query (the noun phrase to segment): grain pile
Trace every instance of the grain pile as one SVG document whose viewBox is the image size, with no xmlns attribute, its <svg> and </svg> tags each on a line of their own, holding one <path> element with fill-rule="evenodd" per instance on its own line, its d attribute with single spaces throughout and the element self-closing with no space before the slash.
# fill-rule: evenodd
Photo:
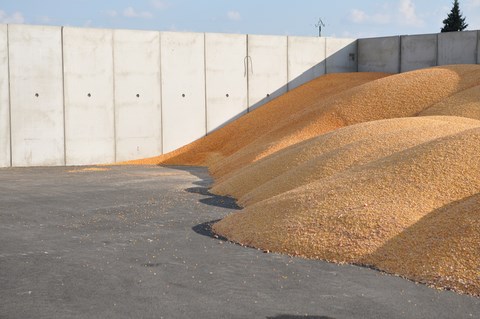
<svg viewBox="0 0 480 319">
<path fill-rule="evenodd" d="M 368 258 L 371 263 L 375 262 L 377 266 L 389 272 L 401 274 L 416 281 L 423 282 L 438 287 L 447 287 L 474 295 L 480 296 L 480 259 L 479 255 L 480 231 L 480 192 L 475 195 L 455 201 L 431 212 L 397 236 L 386 243 Z"/>
<path fill-rule="evenodd" d="M 217 183 L 212 189 L 213 193 L 221 195 L 230 195 L 238 199 L 239 205 L 246 206 L 298 187 L 302 185 L 328 177 L 354 166 L 362 165 L 382 158 L 411 147 L 478 126 L 479 121 L 457 117 L 426 117 L 422 118 L 407 118 L 391 119 L 368 122 L 342 128 L 333 132 L 327 133 L 279 151 L 271 156 L 262 159 L 240 170 L 229 178 Z"/>
<path fill-rule="evenodd" d="M 433 68 L 388 76 L 376 73 L 334 74 L 319 78 L 271 102 L 208 136 L 172 153 L 155 158 L 143 160 L 138 163 L 207 165 L 216 181 L 212 193 L 235 196 L 244 209 L 223 219 L 212 227 L 215 232 L 237 242 L 269 251 L 333 261 L 368 265 L 437 287 L 480 296 L 480 65 L 456 65 Z"/>
<path fill-rule="evenodd" d="M 452 115 L 459 116 L 476 119 L 480 120 L 480 86 L 478 85 L 460 92 L 438 103 L 423 111 L 419 114 L 420 116 L 437 115 Z"/>
<path fill-rule="evenodd" d="M 213 227 L 216 232 L 236 242 L 266 250 L 338 262 L 366 264 L 395 273 L 408 276 L 419 268 L 430 274 L 433 278 L 442 277 L 442 268 L 436 268 L 430 263 L 422 264 L 418 261 L 412 265 L 406 262 L 410 250 L 404 249 L 402 254 L 397 249 L 386 250 L 390 242 L 395 243 L 403 233 L 427 216 L 433 218 L 438 210 L 449 209 L 449 204 L 480 194 L 480 121 L 473 129 L 466 125 L 456 133 L 435 139 L 410 147 L 406 145 L 390 155 L 355 165 L 322 178 L 312 179 L 301 177 L 305 183 L 288 191 L 247 206 L 242 212 L 228 216 Z M 462 266 L 451 270 L 469 278 L 468 288 L 461 291 L 480 294 L 480 283 L 478 279 L 480 260 L 480 228 L 469 224 L 468 219 L 479 221 L 478 213 L 457 214 L 457 209 L 454 205 L 446 213 L 451 215 L 450 219 L 467 226 L 470 231 L 459 230 L 458 236 L 468 236 L 467 240 L 452 244 L 451 249 L 464 245 L 471 253 L 455 260 L 449 250 L 433 252 L 427 248 L 439 238 L 449 235 L 452 229 L 445 219 L 435 232 L 426 227 L 416 231 L 425 233 L 423 242 L 412 242 L 410 248 L 424 247 L 422 253 L 434 259 L 446 259 L 450 262 Z M 460 278 L 453 273 L 450 280 L 458 282 Z M 438 225 L 439 221 L 433 220 L 429 225 Z M 431 282 L 440 286 L 447 282 Z M 298 168 L 299 176 L 306 176 Z M 323 164 L 309 163 L 318 166 Z"/>
<path fill-rule="evenodd" d="M 388 75 L 384 73 L 355 73 L 353 74 L 331 74 L 320 77 L 293 90 L 229 124 L 203 138 L 170 153 L 155 157 L 125 162 L 127 164 L 158 164 L 207 165 L 212 164 L 216 161 L 232 154 L 250 143 L 276 126 L 288 124 L 289 120 L 292 115 L 310 108 L 321 100 L 335 96 L 342 92 Z"/>
<path fill-rule="evenodd" d="M 283 148 L 341 127 L 358 123 L 382 119 L 414 116 L 446 98 L 456 93 L 480 84 L 480 65 L 457 65 L 448 67 L 439 67 L 405 73 L 386 77 L 360 85 L 336 95 L 325 98 L 306 108 L 289 116 L 288 120 L 277 124 L 267 133 L 259 136 L 252 142 L 228 157 L 209 166 L 211 172 L 215 178 L 222 179 L 225 175 L 234 173 L 238 169 L 250 164 Z"/>
</svg>

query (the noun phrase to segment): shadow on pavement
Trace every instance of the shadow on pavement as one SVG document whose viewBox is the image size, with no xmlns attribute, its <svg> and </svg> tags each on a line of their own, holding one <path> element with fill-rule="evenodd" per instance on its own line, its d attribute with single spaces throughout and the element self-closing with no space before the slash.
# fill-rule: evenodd
<svg viewBox="0 0 480 319">
<path fill-rule="evenodd" d="M 225 241 L 228 241 L 228 239 L 222 236 L 217 235 L 213 232 L 212 227 L 216 222 L 220 221 L 220 219 L 216 219 L 218 220 L 214 220 L 202 223 L 192 227 L 192 230 L 201 235 L 214 238 Z"/>
<path fill-rule="evenodd" d="M 210 193 L 208 187 L 193 187 L 185 189 L 186 192 L 198 194 L 205 196 L 210 196 L 207 198 L 203 198 L 198 201 L 207 205 L 225 208 L 239 210 L 242 208 L 237 205 L 236 201 L 234 198 L 226 196 L 220 196 Z"/>
<path fill-rule="evenodd" d="M 208 196 L 208 198 L 203 198 L 198 201 L 202 203 L 211 206 L 239 210 L 243 207 L 238 206 L 235 199 L 231 197 L 227 196 L 222 196 L 216 195 L 210 192 L 209 189 L 213 181 L 206 167 L 196 166 L 162 166 L 167 168 L 185 171 L 195 176 L 201 180 L 192 183 L 199 186 L 185 189 L 186 192 Z"/>
</svg>

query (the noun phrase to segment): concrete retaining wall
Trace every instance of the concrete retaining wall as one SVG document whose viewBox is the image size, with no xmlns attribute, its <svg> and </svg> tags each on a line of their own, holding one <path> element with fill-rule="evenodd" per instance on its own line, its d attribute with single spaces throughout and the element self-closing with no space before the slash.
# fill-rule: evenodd
<svg viewBox="0 0 480 319">
<path fill-rule="evenodd" d="M 166 32 L 161 34 L 161 54 L 162 102 L 163 152 L 167 153 L 206 135 L 205 85 L 205 58 L 204 35 L 199 33 L 180 33 Z"/>
<path fill-rule="evenodd" d="M 365 39 L 358 39 L 358 49 L 359 53 L 358 60 L 358 72 L 377 72 L 398 73 L 400 70 L 400 37 L 397 36 L 393 37 L 388 37 Z"/>
<path fill-rule="evenodd" d="M 325 73 L 333 73 L 356 72 L 358 68 L 358 44 L 356 39 L 344 39 L 326 38 L 326 66 Z"/>
<path fill-rule="evenodd" d="M 36 166 L 59 165 L 65 164 L 64 155 L 64 126 L 63 104 L 62 40 L 61 27 L 42 27 L 23 25 L 10 25 L 8 29 L 10 84 L 11 134 L 12 166 Z"/>
<path fill-rule="evenodd" d="M 359 56 L 358 65 L 358 71 L 371 71 L 393 73 L 404 72 L 428 67 L 455 64 L 476 64 L 480 63 L 479 40 L 480 31 L 466 31 L 464 32 L 454 32 L 434 34 L 406 36 L 360 39 L 358 41 L 358 52 Z"/>
<path fill-rule="evenodd" d="M 63 31 L 64 57 L 65 123 L 66 165 L 83 165 L 95 163 L 107 163 L 115 161 L 114 97 L 113 70 L 113 30 L 99 29 L 85 29 L 65 27 Z"/>
<path fill-rule="evenodd" d="M 154 32 L 119 30 L 114 30 L 113 38 L 114 50 L 114 93 L 115 115 L 116 161 L 123 161 L 138 158 L 152 157 L 162 153 L 162 131 L 160 67 L 160 33 Z"/>
<path fill-rule="evenodd" d="M 480 64 L 480 31 L 477 31 L 477 48 L 476 46 L 477 54 L 477 58 L 476 63 L 479 64 Z"/>
<path fill-rule="evenodd" d="M 477 31 L 469 31 L 465 32 L 454 32 L 438 34 L 438 65 L 457 64 L 473 64 L 477 63 Z"/>
<path fill-rule="evenodd" d="M 326 73 L 326 38 L 291 37 L 291 35 L 288 39 L 288 88 L 289 90 L 293 89 Z"/>
<path fill-rule="evenodd" d="M 20 25 L 0 25 L 0 166 L 78 165 L 108 163 L 153 156 L 172 151 L 208 134 L 232 120 L 288 91 L 324 74 L 361 71 L 398 72 L 451 63 L 479 63 L 479 35 L 477 31 L 457 33 L 363 39 L 347 39 L 196 33 L 93 29 Z"/>
<path fill-rule="evenodd" d="M 252 110 L 287 92 L 288 75 L 287 66 L 287 37 L 276 36 L 248 35 L 248 67 L 247 71 L 248 77 L 249 109 Z"/>
<path fill-rule="evenodd" d="M 400 66 L 401 72 L 405 72 L 418 69 L 431 67 L 437 65 L 437 34 L 432 34 L 428 35 L 401 36 L 401 64 Z"/>
<path fill-rule="evenodd" d="M 205 49 L 206 103 L 207 108 L 206 113 L 207 134 L 244 114 L 248 111 L 247 70 L 247 35 L 221 34 L 217 34 L 207 33 L 205 36 Z"/>
</svg>

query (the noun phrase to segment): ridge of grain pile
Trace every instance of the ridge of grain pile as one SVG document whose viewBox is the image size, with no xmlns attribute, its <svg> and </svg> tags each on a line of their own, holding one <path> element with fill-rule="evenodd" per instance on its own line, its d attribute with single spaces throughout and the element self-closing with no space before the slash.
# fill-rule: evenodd
<svg viewBox="0 0 480 319">
<path fill-rule="evenodd" d="M 339 94 L 322 99 L 305 109 L 292 115 L 288 120 L 278 124 L 269 132 L 259 136 L 254 141 L 230 156 L 216 162 L 209 166 L 211 174 L 220 182 L 224 176 L 233 174 L 239 169 L 286 147 L 338 128 L 358 123 L 382 119 L 414 116 L 433 105 L 454 94 L 480 84 L 480 65 L 452 65 L 418 70 L 390 76 L 371 81 L 342 92 Z"/>
<path fill-rule="evenodd" d="M 213 226 L 215 232 L 235 242 L 265 250 L 338 262 L 366 264 L 414 279 L 424 278 L 434 286 L 450 288 L 480 296 L 480 282 L 478 277 L 480 230 L 478 226 L 478 211 L 458 213 L 459 207 L 451 204 L 480 194 L 480 121 L 477 127 L 419 144 L 364 164 L 355 165 L 327 177 L 306 183 L 291 190 L 248 206 L 238 213 L 231 214 Z M 426 257 L 411 265 L 407 263 L 409 250 L 387 249 L 390 244 L 426 218 L 431 218 L 428 224 L 437 227 L 433 233 L 428 227 L 416 232 L 424 232 L 423 239 L 410 239 L 410 244 L 425 248 Z M 450 250 L 438 251 L 430 256 L 427 246 L 441 236 L 455 238 L 459 242 L 451 244 L 452 248 L 463 246 L 462 242 L 473 245 L 468 254 L 451 254 Z M 447 217 L 436 212 L 445 209 L 457 223 L 459 234 L 449 235 L 453 228 Z M 458 265 L 454 272 L 444 272 L 434 264 Z M 418 277 L 413 276 L 419 268 L 422 275 Z"/>
<path fill-rule="evenodd" d="M 320 100 L 333 96 L 357 86 L 389 75 L 390 74 L 369 72 L 370 73 L 350 73 L 328 74 L 313 80 L 298 87 L 275 99 L 204 137 L 170 153 L 155 157 L 124 162 L 124 164 L 162 164 L 185 165 L 209 165 L 213 162 L 230 155 L 249 144 L 259 136 L 266 133 L 282 123 L 286 123 L 292 115 L 307 109 Z"/>
<path fill-rule="evenodd" d="M 310 182 L 333 175 L 352 166 L 365 164 L 413 146 L 478 126 L 480 122 L 476 120 L 456 117 L 440 117 L 403 118 L 382 120 L 362 123 L 342 128 L 281 150 L 250 165 L 240 170 L 235 174 L 215 184 L 210 192 L 221 195 L 229 195 L 237 198 L 240 205 L 246 206 L 284 192 Z"/>
<path fill-rule="evenodd" d="M 419 116 L 437 115 L 450 115 L 459 116 L 476 119 L 480 120 L 480 84 L 469 89 L 464 90 L 449 97 L 421 112 L 420 112 Z"/>
</svg>

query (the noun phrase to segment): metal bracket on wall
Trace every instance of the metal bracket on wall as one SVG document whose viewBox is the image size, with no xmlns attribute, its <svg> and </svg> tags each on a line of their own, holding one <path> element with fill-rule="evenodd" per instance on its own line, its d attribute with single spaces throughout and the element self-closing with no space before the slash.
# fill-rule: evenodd
<svg viewBox="0 0 480 319">
<path fill-rule="evenodd" d="M 248 75 L 249 67 L 250 66 L 251 73 L 253 74 L 253 64 L 251 56 L 247 55 L 244 59 L 244 77 L 246 77 Z"/>
</svg>

